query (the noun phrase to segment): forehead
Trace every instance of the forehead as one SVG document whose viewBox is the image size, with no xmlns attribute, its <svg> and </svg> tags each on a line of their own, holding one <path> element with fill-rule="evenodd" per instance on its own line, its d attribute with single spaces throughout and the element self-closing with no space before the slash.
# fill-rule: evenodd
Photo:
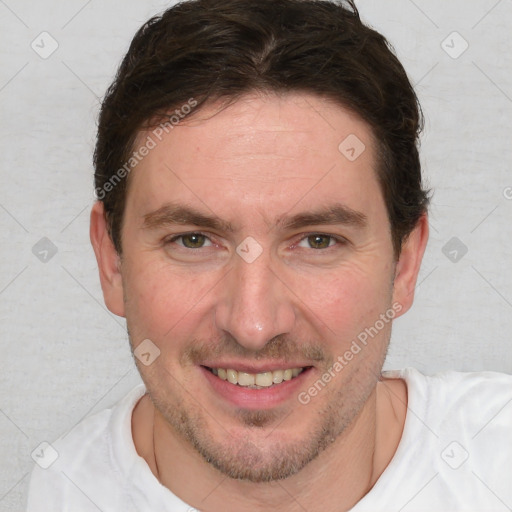
<svg viewBox="0 0 512 512">
<path fill-rule="evenodd" d="M 300 203 L 301 209 L 313 207 L 323 202 L 341 202 L 355 209 L 363 209 L 367 215 L 384 207 L 375 173 L 375 149 L 370 127 L 356 115 L 334 103 L 309 94 L 289 94 L 284 96 L 258 95 L 247 96 L 224 108 L 214 105 L 203 108 L 162 134 L 151 130 L 141 134 L 134 148 L 151 138 L 155 145 L 135 168 L 130 177 L 128 203 L 140 209 L 157 208 L 164 202 L 179 199 L 185 202 L 203 206 L 215 212 L 238 215 L 243 210 L 260 211 L 271 224 L 273 217 L 290 210 Z"/>
</svg>

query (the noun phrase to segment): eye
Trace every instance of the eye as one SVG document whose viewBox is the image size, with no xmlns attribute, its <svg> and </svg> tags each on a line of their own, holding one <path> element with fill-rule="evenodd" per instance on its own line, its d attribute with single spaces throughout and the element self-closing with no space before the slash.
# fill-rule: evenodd
<svg viewBox="0 0 512 512">
<path fill-rule="evenodd" d="M 338 243 L 342 241 L 330 235 L 320 234 L 311 234 L 302 239 L 298 244 L 299 247 L 305 247 L 315 249 L 325 249 Z"/>
<path fill-rule="evenodd" d="M 207 246 L 211 246 L 212 244 L 209 238 L 201 233 L 189 233 L 175 236 L 168 240 L 167 243 L 176 243 L 188 249 L 199 249 Z"/>
</svg>

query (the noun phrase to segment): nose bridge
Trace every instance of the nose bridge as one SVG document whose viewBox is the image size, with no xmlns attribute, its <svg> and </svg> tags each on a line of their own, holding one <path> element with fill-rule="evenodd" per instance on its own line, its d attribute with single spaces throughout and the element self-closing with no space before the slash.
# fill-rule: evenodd
<svg viewBox="0 0 512 512">
<path fill-rule="evenodd" d="M 236 339 L 239 344 L 253 350 L 259 350 L 275 336 L 289 332 L 292 328 L 294 320 L 293 306 L 284 286 L 280 281 L 272 268 L 270 258 L 263 254 L 255 260 L 249 263 L 242 258 L 236 257 L 232 271 L 227 275 L 228 282 L 221 299 L 217 305 L 216 316 L 217 328 L 227 332 Z"/>
</svg>

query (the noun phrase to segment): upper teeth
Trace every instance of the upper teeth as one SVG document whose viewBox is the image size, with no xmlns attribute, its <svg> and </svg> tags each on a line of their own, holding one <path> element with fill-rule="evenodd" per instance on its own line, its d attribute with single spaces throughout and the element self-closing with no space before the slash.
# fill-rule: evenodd
<svg viewBox="0 0 512 512">
<path fill-rule="evenodd" d="M 255 374 L 239 371 L 233 369 L 211 368 L 213 373 L 223 380 L 226 380 L 233 384 L 237 384 L 244 387 L 255 386 L 268 387 L 274 384 L 280 384 L 281 382 L 290 380 L 294 377 L 298 376 L 303 370 L 303 368 L 297 368 L 281 370 L 269 371 Z"/>
</svg>

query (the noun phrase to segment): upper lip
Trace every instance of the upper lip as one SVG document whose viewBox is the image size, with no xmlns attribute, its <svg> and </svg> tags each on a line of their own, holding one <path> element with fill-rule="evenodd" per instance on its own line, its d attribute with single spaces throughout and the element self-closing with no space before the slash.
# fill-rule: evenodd
<svg viewBox="0 0 512 512">
<path fill-rule="evenodd" d="M 299 368 L 304 368 L 312 366 L 311 364 L 298 363 L 287 361 L 270 361 L 266 363 L 258 362 L 258 364 L 244 362 L 226 361 L 222 361 L 218 362 L 206 362 L 201 365 L 210 368 L 232 369 L 238 371 L 254 374 L 262 373 L 272 371 Z"/>
</svg>

